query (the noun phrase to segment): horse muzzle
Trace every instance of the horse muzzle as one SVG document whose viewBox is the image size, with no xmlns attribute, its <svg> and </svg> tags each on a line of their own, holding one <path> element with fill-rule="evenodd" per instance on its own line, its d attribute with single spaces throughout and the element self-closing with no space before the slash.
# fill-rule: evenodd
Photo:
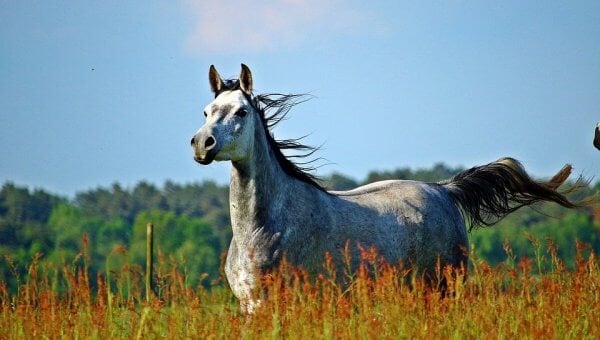
<svg viewBox="0 0 600 340">
<path fill-rule="evenodd" d="M 203 141 L 199 141 L 196 137 L 192 138 L 191 143 L 193 149 L 195 154 L 193 159 L 200 164 L 205 165 L 211 164 L 215 157 L 218 152 L 217 143 L 214 137 L 212 135 L 207 137 Z"/>
</svg>

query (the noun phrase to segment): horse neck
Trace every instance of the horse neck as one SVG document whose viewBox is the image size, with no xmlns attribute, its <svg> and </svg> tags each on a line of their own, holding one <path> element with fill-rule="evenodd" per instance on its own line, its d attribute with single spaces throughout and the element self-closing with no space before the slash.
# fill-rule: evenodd
<svg viewBox="0 0 600 340">
<path fill-rule="evenodd" d="M 297 180 L 286 174 L 278 162 L 267 141 L 264 130 L 260 124 L 255 133 L 252 156 L 247 160 L 232 162 L 230 190 L 230 210 L 234 237 L 242 237 L 250 234 L 258 228 L 267 227 L 269 215 L 277 210 L 277 205 L 281 200 L 282 195 L 294 195 L 294 191 L 297 186 L 293 183 Z"/>
</svg>

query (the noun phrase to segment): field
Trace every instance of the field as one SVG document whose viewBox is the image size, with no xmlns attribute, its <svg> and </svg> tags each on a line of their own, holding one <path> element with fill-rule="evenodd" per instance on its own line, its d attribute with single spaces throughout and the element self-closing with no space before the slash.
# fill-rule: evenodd
<svg viewBox="0 0 600 340">
<path fill-rule="evenodd" d="M 265 277 L 263 302 L 252 317 L 242 314 L 230 290 L 220 283 L 208 288 L 201 285 L 191 288 L 187 286 L 185 274 L 173 260 L 161 257 L 155 272 L 155 293 L 145 300 L 142 268 L 124 263 L 119 270 L 98 274 L 95 286 L 90 285 L 86 254 L 82 253 L 76 262 L 55 266 L 34 259 L 24 277 L 18 277 L 19 290 L 11 293 L 5 284 L 0 284 L 0 339 L 82 338 L 167 338 L 174 339 L 197 338 L 378 338 L 554 338 L 595 339 L 600 337 L 600 270 L 596 254 L 583 244 L 577 244 L 577 259 L 571 270 L 559 259 L 552 244 L 542 248 L 538 243 L 535 259 L 515 259 L 507 246 L 507 261 L 493 268 L 472 254 L 469 275 L 440 268 L 439 276 L 446 278 L 447 288 L 443 291 L 427 285 L 409 270 L 380 263 L 374 253 L 363 253 L 363 267 L 353 275 L 328 271 L 313 279 L 283 262 L 278 272 Z"/>
</svg>

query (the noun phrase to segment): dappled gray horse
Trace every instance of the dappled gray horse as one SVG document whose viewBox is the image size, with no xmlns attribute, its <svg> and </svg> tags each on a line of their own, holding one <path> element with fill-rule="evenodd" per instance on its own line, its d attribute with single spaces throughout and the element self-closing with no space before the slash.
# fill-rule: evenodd
<svg viewBox="0 0 600 340">
<path fill-rule="evenodd" d="M 424 273 L 433 272 L 438 261 L 441 265 L 464 266 L 467 260 L 468 243 L 466 226 L 489 225 L 520 207 L 540 201 L 552 201 L 569 208 L 577 206 L 555 190 L 569 177 L 571 168 L 567 165 L 547 183 L 534 182 L 515 159 L 507 158 L 467 170 L 446 181 L 435 183 L 395 180 L 377 182 L 348 191 L 327 191 L 317 183 L 304 163 L 294 163 L 281 150 L 289 149 L 313 151 L 294 140 L 276 140 L 269 129 L 283 118 L 292 106 L 303 99 L 297 95 L 253 95 L 252 90 L 253 82 L 250 70 L 243 64 L 239 79 L 223 80 L 212 65 L 209 72 L 209 81 L 216 98 L 203 110 L 207 120 L 191 140 L 195 161 L 206 166 L 214 160 L 231 161 L 230 208 L 233 235 L 225 266 L 225 272 L 232 290 L 241 302 L 242 308 L 250 312 L 256 307 L 252 296 L 260 274 L 274 267 L 284 254 L 289 262 L 312 273 L 320 271 L 327 251 L 339 265 L 341 261 L 341 252 L 347 241 L 353 249 L 359 245 L 366 248 L 374 247 L 380 256 L 391 264 L 403 263 L 414 266 Z"/>
</svg>

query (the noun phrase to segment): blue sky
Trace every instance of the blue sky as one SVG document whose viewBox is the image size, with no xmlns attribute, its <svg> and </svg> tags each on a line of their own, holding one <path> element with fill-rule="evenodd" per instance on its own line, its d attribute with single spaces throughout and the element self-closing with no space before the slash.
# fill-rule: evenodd
<svg viewBox="0 0 600 340">
<path fill-rule="evenodd" d="M 372 169 L 423 168 L 440 161 L 452 166 L 474 166 L 508 155 L 519 159 L 535 176 L 549 176 L 565 163 L 573 163 L 576 173 L 600 178 L 600 153 L 592 147 L 593 129 L 600 116 L 600 1 L 540 2 L 511 1 L 379 2 L 330 0 L 208 1 L 136 1 L 64 2 L 2 1 L 0 14 L 0 178 L 66 195 L 117 181 L 129 187 L 144 179 L 161 185 L 167 178 L 181 183 L 211 179 L 227 184 L 230 165 L 218 162 L 205 167 L 193 163 L 189 139 L 203 123 L 202 108 L 212 99 L 207 80 L 208 67 L 213 63 L 224 77 L 238 76 L 241 61 L 252 68 L 256 92 L 312 93 L 314 99 L 295 108 L 290 119 L 276 129 L 276 136 L 288 138 L 308 134 L 307 143 L 324 146 L 319 155 L 332 163 L 319 169 L 320 176 L 337 171 L 361 180 Z"/>
</svg>

